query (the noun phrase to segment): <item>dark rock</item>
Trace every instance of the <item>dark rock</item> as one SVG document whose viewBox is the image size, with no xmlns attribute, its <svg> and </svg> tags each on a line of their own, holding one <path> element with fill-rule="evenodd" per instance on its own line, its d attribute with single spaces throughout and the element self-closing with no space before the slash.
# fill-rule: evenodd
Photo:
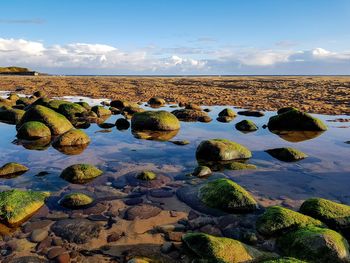
<svg viewBox="0 0 350 263">
<path fill-rule="evenodd" d="M 263 112 L 259 111 L 252 111 L 248 110 L 246 111 L 240 111 L 239 110 L 238 115 L 250 116 L 255 117 L 261 117 L 265 115 Z"/>
</svg>

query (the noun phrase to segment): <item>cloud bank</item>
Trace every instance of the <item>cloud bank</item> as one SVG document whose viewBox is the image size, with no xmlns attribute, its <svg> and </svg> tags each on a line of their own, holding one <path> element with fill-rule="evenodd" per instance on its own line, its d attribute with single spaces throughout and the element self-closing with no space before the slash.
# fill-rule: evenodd
<svg viewBox="0 0 350 263">
<path fill-rule="evenodd" d="M 204 48 L 192 47 L 158 48 L 157 47 L 126 51 L 109 45 L 90 43 L 74 43 L 63 45 L 46 46 L 42 42 L 19 39 L 8 39 L 0 38 L 0 66 L 14 65 L 27 67 L 44 72 L 60 74 L 189 74 L 350 74 L 350 52 L 334 52 L 320 48 L 316 48 L 309 50 L 277 49 L 229 48 L 218 48 L 214 50 L 205 50 Z"/>
</svg>

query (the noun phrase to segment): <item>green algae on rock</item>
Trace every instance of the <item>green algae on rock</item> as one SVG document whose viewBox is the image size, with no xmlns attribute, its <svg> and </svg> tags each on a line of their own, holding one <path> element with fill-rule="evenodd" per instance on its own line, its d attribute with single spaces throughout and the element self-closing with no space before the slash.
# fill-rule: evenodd
<svg viewBox="0 0 350 263">
<path fill-rule="evenodd" d="M 135 113 L 133 116 L 131 120 L 131 126 L 133 130 L 140 130 L 161 131 L 172 131 L 180 129 L 180 123 L 178 119 L 173 114 L 166 111 L 143 111 L 145 112 Z"/>
<path fill-rule="evenodd" d="M 65 116 L 67 118 L 71 120 L 77 117 L 79 117 L 83 114 L 87 112 L 87 109 L 81 105 L 77 103 L 64 103 L 66 104 L 61 104 L 58 109 L 58 112 Z"/>
<path fill-rule="evenodd" d="M 187 122 L 194 122 L 198 121 L 207 122 L 209 121 L 202 121 L 206 119 L 207 120 L 211 119 L 207 113 L 203 111 L 199 110 L 191 109 L 178 109 L 180 110 L 175 110 L 171 112 L 171 113 L 175 115 L 179 120 Z"/>
<path fill-rule="evenodd" d="M 251 152 L 244 146 L 232 141 L 225 139 L 213 139 L 207 140 L 201 142 L 197 148 L 196 153 L 196 157 L 198 160 L 215 161 L 226 161 L 240 159 L 247 159 L 252 156 Z"/>
<path fill-rule="evenodd" d="M 273 131 L 276 130 L 291 130 L 312 131 L 323 131 L 327 130 L 327 126 L 319 119 L 310 115 L 310 114 L 294 109 L 293 109 L 277 115 L 270 118 L 268 124 L 268 128 Z"/>
<path fill-rule="evenodd" d="M 150 171 L 143 171 L 136 175 L 137 179 L 141 180 L 145 180 L 148 181 L 153 180 L 157 178 L 157 176 L 154 172 Z"/>
<path fill-rule="evenodd" d="M 66 195 L 61 199 L 59 200 L 59 204 L 67 208 L 78 209 L 76 208 L 81 208 L 85 207 L 89 205 L 94 202 L 93 198 L 83 193 L 72 193 Z"/>
<path fill-rule="evenodd" d="M 124 100 L 114 100 L 110 102 L 110 106 L 121 110 L 122 109 L 126 107 L 130 107 L 130 106 L 134 107 L 138 107 L 139 105 L 137 103 Z"/>
<path fill-rule="evenodd" d="M 298 258 L 304 260 L 311 262 L 324 263 L 333 262 L 338 263 L 345 262 L 349 262 L 350 258 L 349 247 L 348 243 L 345 238 L 335 231 L 325 228 L 321 228 L 313 226 L 306 226 L 308 227 L 300 228 L 285 235 L 284 235 L 277 239 L 277 245 L 285 255 Z"/>
<path fill-rule="evenodd" d="M 12 190 L 0 192 L 0 220 L 6 224 L 11 225 L 15 225 L 23 221 L 34 213 L 40 208 L 44 205 L 45 198 L 49 196 L 48 192 L 25 191 L 21 190 L 14 189 Z"/>
<path fill-rule="evenodd" d="M 231 170 L 247 170 L 256 169 L 257 167 L 255 165 L 251 164 L 249 164 L 241 162 L 228 162 L 230 163 L 226 163 L 222 166 L 226 169 Z"/>
<path fill-rule="evenodd" d="M 209 207 L 219 209 L 231 213 L 241 213 L 254 211 L 258 208 L 258 204 L 249 192 L 248 192 L 242 187 L 236 183 L 228 179 L 222 178 L 207 183 L 200 188 L 198 196 L 201 201 Z"/>
<path fill-rule="evenodd" d="M 283 148 L 278 148 L 266 150 L 266 152 L 272 156 L 273 157 L 281 161 L 290 162 L 292 162 L 304 159 L 304 158 L 308 157 L 305 153 L 301 152 L 301 151 L 291 147 L 287 147 Z"/>
<path fill-rule="evenodd" d="M 22 139 L 30 140 L 34 140 L 39 139 L 45 137 L 51 137 L 51 132 L 49 128 L 43 123 L 38 121 L 28 121 L 30 122 L 26 122 L 18 129 L 17 134 L 17 138 Z"/>
<path fill-rule="evenodd" d="M 75 146 L 86 145 L 90 143 L 90 139 L 89 137 L 84 131 L 76 129 L 72 129 L 62 134 L 56 138 L 53 142 L 53 146 L 56 147 Z"/>
<path fill-rule="evenodd" d="M 258 128 L 254 122 L 250 120 L 243 120 L 239 122 L 235 125 L 235 126 L 237 130 L 244 132 L 252 132 L 258 130 Z"/>
<path fill-rule="evenodd" d="M 291 110 L 299 110 L 297 108 L 293 107 L 285 107 L 281 108 L 277 110 L 277 114 L 281 114 L 287 112 Z"/>
<path fill-rule="evenodd" d="M 112 114 L 112 112 L 108 109 L 102 106 L 100 106 L 96 105 L 98 106 L 93 106 L 91 109 L 91 111 L 96 113 L 98 117 L 108 116 Z"/>
<path fill-rule="evenodd" d="M 21 164 L 13 162 L 12 162 L 4 164 L 1 168 L 0 166 L 0 178 L 5 177 L 14 177 L 23 174 L 29 170 L 29 168 Z"/>
<path fill-rule="evenodd" d="M 292 210 L 279 206 L 272 206 L 267 208 L 265 212 L 258 219 L 256 223 L 256 227 L 259 232 L 264 235 L 269 236 L 277 235 L 292 230 L 296 228 L 303 227 L 311 225 L 322 227 L 325 225 L 320 221 L 311 217 L 302 214 Z"/>
<path fill-rule="evenodd" d="M 6 106 L 4 107 L 0 107 L 0 120 L 1 122 L 5 122 L 11 124 L 15 124 L 19 123 L 25 113 L 25 111 L 24 110 L 12 108 Z"/>
<path fill-rule="evenodd" d="M 38 121 L 43 123 L 50 128 L 52 135 L 58 135 L 63 133 L 73 128 L 73 127 L 69 120 L 59 113 L 58 113 L 51 109 L 44 106 L 38 105 L 36 105 L 27 110 L 20 122 L 17 126 L 19 129 L 25 122 L 32 121 Z"/>
<path fill-rule="evenodd" d="M 290 257 L 282 257 L 284 258 L 280 258 L 268 260 L 263 261 L 260 263 L 307 263 L 307 262 L 302 260 Z"/>
<path fill-rule="evenodd" d="M 228 263 L 257 262 L 266 259 L 276 258 L 276 254 L 261 251 L 251 246 L 245 244 L 237 240 L 232 239 L 223 237 L 217 237 L 210 235 L 202 233 L 188 233 L 183 236 L 183 243 L 187 249 L 191 252 L 191 257 L 194 257 L 194 259 L 203 260 L 198 262 Z"/>
<path fill-rule="evenodd" d="M 103 172 L 94 166 L 89 164 L 75 164 L 68 167 L 63 170 L 60 176 L 67 181 L 73 183 L 84 183 L 90 181 L 95 178 L 101 175 Z"/>
</svg>

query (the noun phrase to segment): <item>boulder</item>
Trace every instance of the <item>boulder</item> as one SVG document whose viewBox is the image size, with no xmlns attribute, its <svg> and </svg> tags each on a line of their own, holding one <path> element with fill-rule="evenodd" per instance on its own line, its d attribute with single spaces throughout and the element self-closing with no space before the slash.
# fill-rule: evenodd
<svg viewBox="0 0 350 263">
<path fill-rule="evenodd" d="M 267 150 L 265 151 L 273 157 L 281 161 L 290 162 L 292 162 L 300 160 L 305 158 L 308 157 L 306 154 L 294 148 L 290 147 L 286 147 L 284 148 L 276 148 Z"/>
<path fill-rule="evenodd" d="M 67 181 L 73 183 L 84 183 L 90 181 L 95 178 L 101 175 L 103 172 L 94 166 L 89 164 L 76 164 L 68 167 L 63 170 L 60 176 Z"/>
<path fill-rule="evenodd" d="M 206 112 L 198 110 L 190 109 L 178 109 L 180 110 L 176 110 L 172 111 L 172 115 L 173 113 L 179 120 L 189 122 L 194 122 L 204 118 L 210 118 L 208 114 Z"/>
<path fill-rule="evenodd" d="M 200 177 L 204 177 L 208 176 L 212 174 L 212 172 L 210 168 L 206 166 L 197 166 L 194 170 L 192 174 L 193 176 Z"/>
<path fill-rule="evenodd" d="M 285 107 L 281 108 L 277 110 L 277 114 L 281 114 L 287 112 L 291 110 L 299 110 L 297 108 L 291 107 Z"/>
<path fill-rule="evenodd" d="M 89 137 L 84 131 L 76 129 L 72 129 L 62 134 L 56 138 L 53 142 L 53 146 L 56 147 L 75 146 L 86 145 L 90 143 L 90 139 Z"/>
<path fill-rule="evenodd" d="M 138 107 L 139 105 L 137 103 L 124 100 L 114 100 L 110 102 L 110 106 L 121 110 L 122 109 L 126 107 L 130 107 L 130 106 L 134 107 Z"/>
<path fill-rule="evenodd" d="M 245 189 L 229 179 L 222 178 L 209 182 L 200 188 L 199 193 L 199 197 L 201 201 L 209 207 L 220 209 L 226 212 L 234 213 L 249 212 L 256 210 L 258 207 L 257 203 L 250 193 L 248 193 Z"/>
<path fill-rule="evenodd" d="M 87 109 L 81 105 L 77 103 L 64 103 L 66 104 L 61 104 L 58 109 L 58 112 L 65 116 L 67 118 L 71 120 L 77 117 L 81 117 L 83 114 L 87 112 Z"/>
<path fill-rule="evenodd" d="M 17 138 L 22 139 L 30 140 L 34 140 L 39 139 L 45 137 L 51 137 L 51 132 L 50 130 L 44 123 L 36 121 L 28 121 L 30 122 L 26 122 L 18 129 L 17 134 Z"/>
<path fill-rule="evenodd" d="M 240 159 L 247 159 L 252 156 L 250 151 L 244 146 L 232 141 L 225 139 L 213 139 L 207 140 L 201 142 L 197 148 L 196 153 L 196 158 L 200 160 L 213 161 L 226 161 Z"/>
<path fill-rule="evenodd" d="M 231 122 L 234 118 L 235 117 L 223 116 L 218 116 L 217 119 L 217 121 L 224 123 L 226 123 Z"/>
<path fill-rule="evenodd" d="M 77 209 L 83 208 L 89 205 L 94 202 L 93 198 L 83 193 L 72 193 L 70 194 L 66 194 L 63 198 L 59 200 L 59 204 L 66 208 Z"/>
<path fill-rule="evenodd" d="M 0 168 L 0 178 L 4 177 L 8 177 L 8 178 L 17 176 L 23 174 L 29 170 L 29 168 L 21 164 L 13 162 L 9 162 L 11 163 L 7 163 L 1 167 Z"/>
<path fill-rule="evenodd" d="M 218 116 L 222 117 L 222 116 L 226 117 L 230 117 L 233 118 L 237 116 L 236 112 L 229 108 L 226 108 L 224 109 L 220 112 L 219 112 Z"/>
<path fill-rule="evenodd" d="M 239 122 L 235 125 L 235 126 L 237 130 L 244 132 L 252 132 L 258 130 L 258 128 L 254 122 L 250 120 L 243 120 Z"/>
<path fill-rule="evenodd" d="M 125 130 L 129 129 L 130 125 L 129 121 L 126 119 L 124 118 L 120 118 L 116 120 L 115 125 L 118 130 Z"/>
<path fill-rule="evenodd" d="M 185 105 L 185 109 L 200 111 L 203 109 L 198 105 L 193 103 L 189 103 Z"/>
<path fill-rule="evenodd" d="M 278 206 L 272 206 L 267 208 L 263 215 L 258 218 L 256 225 L 257 230 L 262 234 L 268 236 L 278 235 L 282 233 L 285 233 L 291 230 L 298 228 L 312 225 L 322 227 L 325 225 L 321 221 L 294 211 L 289 209 Z"/>
<path fill-rule="evenodd" d="M 93 106 L 91 109 L 91 111 L 96 113 L 98 117 L 108 116 L 111 115 L 111 111 L 108 109 L 102 106 Z"/>
<path fill-rule="evenodd" d="M 81 101 L 75 103 L 78 104 L 85 108 L 88 112 L 89 111 L 91 110 L 91 107 L 87 102 Z"/>
<path fill-rule="evenodd" d="M 5 122 L 11 124 L 15 124 L 19 123 L 25 113 L 25 111 L 24 110 L 11 108 L 6 106 L 7 107 L 4 107 L 0 108 L 0 120 L 1 122 Z"/>
<path fill-rule="evenodd" d="M 248 110 L 244 111 L 240 111 L 238 113 L 237 111 L 238 115 L 248 116 L 257 117 L 261 117 L 265 115 L 264 112 L 258 111 L 253 111 Z"/>
<path fill-rule="evenodd" d="M 167 103 L 166 102 L 163 98 L 157 97 L 153 97 L 149 99 L 148 104 L 152 106 L 163 106 Z"/>
<path fill-rule="evenodd" d="M 133 130 L 142 130 L 163 131 L 172 131 L 180 129 L 180 123 L 178 119 L 172 114 L 166 111 L 143 111 L 145 112 L 135 113 L 133 116 L 131 120 L 131 126 Z"/>
</svg>

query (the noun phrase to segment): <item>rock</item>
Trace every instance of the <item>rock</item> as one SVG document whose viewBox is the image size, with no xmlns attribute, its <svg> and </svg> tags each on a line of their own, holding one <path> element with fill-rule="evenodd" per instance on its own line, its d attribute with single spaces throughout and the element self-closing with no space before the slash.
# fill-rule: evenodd
<svg viewBox="0 0 350 263">
<path fill-rule="evenodd" d="M 176 232 L 170 231 L 172 232 L 166 232 L 165 236 L 166 240 L 171 241 L 177 242 L 181 242 L 182 238 L 184 234 L 183 232 L 179 232 L 175 231 Z"/>
<path fill-rule="evenodd" d="M 1 168 L 0 166 L 0 178 L 9 178 L 17 176 L 23 174 L 29 170 L 30 169 L 21 164 L 13 162 L 12 162 L 4 164 Z"/>
<path fill-rule="evenodd" d="M 30 238 L 32 242 L 38 243 L 42 241 L 46 238 L 47 238 L 48 234 L 48 231 L 44 229 L 35 229 L 31 234 Z"/>
<path fill-rule="evenodd" d="M 114 232 L 110 234 L 107 238 L 107 242 L 109 243 L 118 241 L 121 237 L 125 235 L 125 233 L 123 232 Z"/>
<path fill-rule="evenodd" d="M 92 111 L 96 113 L 98 117 L 108 116 L 111 115 L 111 111 L 108 109 L 102 106 L 94 106 L 91 108 L 91 112 Z"/>
<path fill-rule="evenodd" d="M 166 102 L 163 98 L 157 97 L 153 97 L 149 99 L 148 104 L 152 106 L 163 106 L 167 103 Z"/>
<path fill-rule="evenodd" d="M 37 105 L 27 110 L 20 122 L 17 126 L 19 128 L 25 123 L 29 121 L 38 121 L 44 123 L 51 131 L 52 135 L 59 135 L 68 131 L 72 129 L 73 127 L 71 123 L 62 115 L 46 107 L 39 105 Z"/>
<path fill-rule="evenodd" d="M 268 124 L 268 128 L 273 131 L 276 130 L 291 130 L 312 131 L 323 131 L 327 130 L 327 126 L 319 119 L 312 116 L 307 113 L 297 110 L 293 109 L 277 115 L 270 118 Z"/>
<path fill-rule="evenodd" d="M 224 109 L 220 112 L 219 112 L 218 116 L 221 117 L 229 117 L 233 118 L 237 116 L 237 115 L 233 110 L 229 108 L 226 108 Z"/>
<path fill-rule="evenodd" d="M 137 130 L 168 131 L 172 131 L 180 129 L 180 123 L 178 119 L 172 114 L 166 111 L 144 111 L 146 112 L 135 113 L 132 118 L 131 121 L 131 125 L 132 129 Z"/>
<path fill-rule="evenodd" d="M 173 190 L 169 189 L 152 189 L 151 191 L 150 189 L 150 194 L 152 197 L 159 198 L 168 198 L 173 196 L 174 194 Z"/>
<path fill-rule="evenodd" d="M 173 113 L 179 120 L 188 122 L 192 122 L 199 121 L 200 117 L 201 118 L 207 117 L 210 118 L 207 113 L 202 111 L 191 109 L 178 109 L 180 110 L 176 110 L 172 111 L 172 115 Z"/>
<path fill-rule="evenodd" d="M 79 244 L 83 244 L 89 242 L 93 238 L 97 238 L 101 230 L 99 223 L 89 221 L 89 220 L 81 218 L 77 219 L 66 219 L 60 220 L 56 222 L 52 225 L 51 229 L 55 234 L 55 235 L 60 237 L 70 242 L 73 242 Z"/>
<path fill-rule="evenodd" d="M 201 142 L 197 148 L 196 152 L 196 156 L 197 160 L 212 161 L 226 161 L 238 159 L 247 159 L 252 156 L 250 151 L 244 146 L 229 140 L 225 139 L 213 139 L 207 140 Z"/>
<path fill-rule="evenodd" d="M 124 116 L 128 116 L 132 115 L 136 113 L 142 112 L 146 111 L 144 109 L 139 107 L 135 107 L 129 106 L 130 107 L 126 107 L 122 109 L 122 113 Z"/>
<path fill-rule="evenodd" d="M 91 107 L 87 102 L 81 101 L 75 103 L 78 104 L 85 108 L 88 112 L 89 111 L 91 110 Z"/>
<path fill-rule="evenodd" d="M 285 255 L 312 262 L 328 263 L 329 262 L 347 262 L 350 260 L 349 245 L 345 238 L 344 238 L 338 233 L 329 229 L 312 226 L 298 229 L 281 237 L 277 241 L 277 245 Z"/>
<path fill-rule="evenodd" d="M 230 170 L 241 170 L 254 169 L 258 168 L 255 165 L 251 164 L 244 163 L 240 162 L 229 162 L 231 163 L 227 163 L 223 165 L 224 168 Z"/>
<path fill-rule="evenodd" d="M 34 140 L 39 139 L 45 137 L 51 137 L 51 132 L 49 128 L 46 125 L 41 122 L 35 121 L 30 121 L 25 123 L 19 128 L 17 132 L 17 136 L 19 139 Z"/>
<path fill-rule="evenodd" d="M 230 263 L 253 262 L 260 262 L 261 260 L 268 259 L 276 257 L 274 254 L 266 252 L 261 251 L 253 247 L 236 240 L 222 237 L 217 237 L 202 233 L 187 233 L 183 238 L 183 242 L 186 247 L 195 255 L 195 259 L 202 259 L 202 262 L 211 262 Z"/>
<path fill-rule="evenodd" d="M 136 103 L 123 100 L 114 100 L 110 102 L 110 106 L 118 109 L 123 109 L 123 108 L 132 106 L 133 107 L 138 107 L 138 104 Z"/>
<path fill-rule="evenodd" d="M 49 262 L 45 259 L 34 256 L 24 256 L 20 257 L 14 258 L 8 261 L 5 262 L 7 263 L 45 263 Z"/>
<path fill-rule="evenodd" d="M 55 247 L 51 248 L 48 252 L 47 256 L 49 259 L 53 259 L 60 255 L 61 255 L 67 252 L 66 249 L 65 249 L 61 247 Z"/>
<path fill-rule="evenodd" d="M 58 111 L 59 107 L 64 104 L 69 104 L 70 102 L 63 100 L 49 100 L 46 104 L 44 101 L 43 105 L 56 111 Z"/>
<path fill-rule="evenodd" d="M 278 108 L 277 114 L 281 114 L 287 112 L 291 110 L 299 110 L 297 108 L 291 107 L 284 107 L 279 109 Z"/>
<path fill-rule="evenodd" d="M 64 253 L 62 254 L 61 254 L 55 258 L 55 262 L 60 263 L 69 263 L 70 261 L 70 257 L 69 253 Z"/>
<path fill-rule="evenodd" d="M 162 210 L 158 207 L 153 205 L 147 204 L 141 204 L 139 205 L 133 206 L 128 208 L 125 212 L 124 218 L 127 220 L 134 220 L 138 218 L 139 219 L 146 219 L 157 216 Z"/>
<path fill-rule="evenodd" d="M 337 231 L 341 231 L 345 236 L 346 238 L 350 238 L 350 206 L 334 202 L 333 201 L 321 198 L 310 198 L 303 202 L 300 208 L 300 212 L 304 214 L 317 219 L 325 223 L 329 227 Z"/>
<path fill-rule="evenodd" d="M 322 222 L 318 220 L 302 214 L 289 209 L 278 206 L 272 206 L 267 208 L 263 215 L 258 218 L 256 225 L 257 230 L 262 234 L 268 236 L 278 235 L 294 229 L 296 228 L 303 227 L 311 225 L 322 227 L 324 226 Z"/>
<path fill-rule="evenodd" d="M 192 103 L 189 103 L 185 105 L 185 109 L 200 111 L 202 110 L 200 106 L 196 104 Z"/>
<path fill-rule="evenodd" d="M 84 183 L 89 181 L 101 175 L 103 172 L 94 166 L 89 164 L 76 164 L 70 166 L 63 170 L 60 176 L 67 181 L 73 183 Z"/>
<path fill-rule="evenodd" d="M 304 159 L 304 158 L 308 157 L 306 154 L 294 148 L 290 147 L 286 147 L 284 148 L 278 148 L 266 150 L 267 153 L 269 154 L 273 157 L 281 161 L 290 162 L 292 162 Z"/>
<path fill-rule="evenodd" d="M 33 214 L 43 206 L 45 199 L 49 196 L 48 192 L 24 191 L 15 189 L 12 190 L 0 192 L 0 217 L 2 222 L 9 225 L 15 225 L 23 221 Z"/>
<path fill-rule="evenodd" d="M 35 91 L 33 94 L 33 96 L 38 97 L 36 98 L 45 97 L 45 95 L 46 95 L 44 91 Z"/>
<path fill-rule="evenodd" d="M 81 117 L 83 114 L 87 112 L 87 109 L 82 106 L 82 105 L 75 103 L 64 103 L 66 104 L 61 104 L 58 109 L 59 114 L 60 113 L 70 120 L 72 120 L 77 117 Z"/>
<path fill-rule="evenodd" d="M 243 120 L 239 122 L 235 125 L 235 126 L 237 130 L 245 132 L 250 132 L 258 130 L 258 128 L 254 122 L 249 120 Z"/>
<path fill-rule="evenodd" d="M 118 130 L 127 130 L 130 126 L 130 124 L 128 120 L 124 118 L 121 118 L 117 119 L 117 120 L 115 124 Z"/>
<path fill-rule="evenodd" d="M 208 123 L 212 121 L 212 119 L 208 116 L 202 116 L 198 117 L 197 121 L 199 122 Z"/>
<path fill-rule="evenodd" d="M 166 254 L 170 253 L 170 252 L 173 248 L 173 243 L 171 242 L 164 242 L 162 246 L 161 247 L 161 252 Z"/>
<path fill-rule="evenodd" d="M 127 263 L 152 263 L 154 262 L 150 259 L 145 257 L 137 257 L 133 258 L 127 261 Z"/>
<path fill-rule="evenodd" d="M 260 263 L 306 263 L 308 262 L 304 261 L 294 258 L 288 257 L 285 257 L 281 258 L 275 259 L 263 261 Z"/>
<path fill-rule="evenodd" d="M 157 178 L 157 176 L 154 172 L 150 171 L 144 171 L 140 172 L 137 176 L 137 179 L 149 181 L 149 180 L 153 180 Z"/>
<path fill-rule="evenodd" d="M 194 176 L 201 177 L 205 177 L 211 175 L 212 172 L 210 168 L 206 166 L 199 166 L 195 168 L 192 174 Z"/>
<path fill-rule="evenodd" d="M 90 143 L 90 139 L 89 137 L 84 131 L 76 129 L 72 129 L 62 134 L 55 139 L 52 144 L 55 148 L 70 146 L 75 146 L 86 145 Z"/>
<path fill-rule="evenodd" d="M 264 112 L 258 111 L 252 111 L 248 110 L 246 111 L 240 111 L 239 110 L 238 115 L 250 116 L 257 117 L 261 117 L 265 115 Z"/>
<path fill-rule="evenodd" d="M 112 123 L 105 123 L 107 122 L 99 124 L 98 125 L 99 127 L 103 129 L 109 129 L 114 127 L 116 125 Z"/>
<path fill-rule="evenodd" d="M 234 118 L 233 117 L 225 116 L 219 116 L 217 119 L 217 121 L 224 123 L 226 123 L 231 122 Z"/>
<path fill-rule="evenodd" d="M 67 208 L 77 209 L 85 207 L 93 203 L 93 198 L 83 193 L 73 193 L 65 195 L 62 199 L 59 200 L 59 204 Z"/>
<path fill-rule="evenodd" d="M 200 200 L 208 206 L 213 208 L 220 209 L 224 211 L 233 213 L 238 212 L 250 212 L 256 210 L 258 207 L 257 203 L 251 195 L 245 189 L 229 179 L 222 178 L 209 182 L 199 189 L 199 196 Z"/>
<path fill-rule="evenodd" d="M 190 144 L 190 141 L 186 140 L 180 140 L 176 141 L 169 141 L 172 143 L 176 145 L 181 145 L 181 146 L 185 145 Z"/>
<path fill-rule="evenodd" d="M 3 122 L 11 124 L 15 124 L 19 123 L 23 116 L 24 116 L 25 112 L 24 110 L 11 108 L 9 107 L 0 107 L 0 121 Z"/>
</svg>

